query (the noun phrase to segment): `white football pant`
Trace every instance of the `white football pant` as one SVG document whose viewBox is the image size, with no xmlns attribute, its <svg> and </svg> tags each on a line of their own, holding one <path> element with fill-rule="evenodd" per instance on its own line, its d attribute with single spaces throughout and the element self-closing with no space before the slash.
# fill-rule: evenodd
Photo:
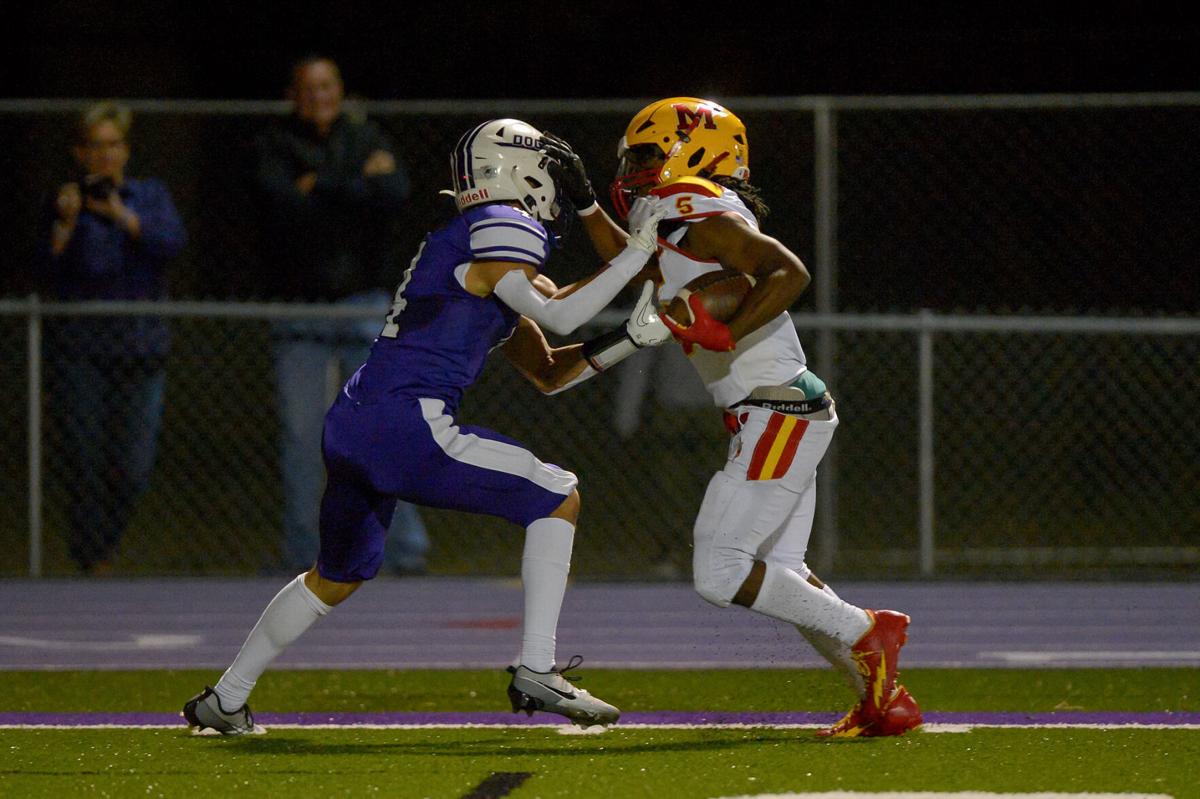
<svg viewBox="0 0 1200 799">
<path fill-rule="evenodd" d="M 804 417 L 781 414 L 754 406 L 739 406 L 731 410 L 742 427 L 731 439 L 728 459 L 723 470 L 712 476 L 694 526 L 694 582 L 697 592 L 708 601 L 722 607 L 728 606 L 757 560 L 793 570 L 804 579 L 811 573 L 804 561 L 813 523 L 815 504 L 815 477 L 818 463 L 825 454 L 838 423 L 835 407 Z"/>
</svg>

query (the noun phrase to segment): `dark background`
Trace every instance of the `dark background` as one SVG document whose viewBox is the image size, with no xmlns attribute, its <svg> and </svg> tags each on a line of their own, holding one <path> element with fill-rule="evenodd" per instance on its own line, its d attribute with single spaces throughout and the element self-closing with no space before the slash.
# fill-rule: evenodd
<svg viewBox="0 0 1200 799">
<path fill-rule="evenodd" d="M 600 3 L 432 2 L 290 4 L 202 3 L 191 0 L 132 0 L 125 2 L 47 0 L 8 10 L 5 31 L 17 34 L 5 51 L 13 63 L 0 91 L 10 97 L 76 97 L 277 98 L 291 60 L 313 50 L 337 57 L 353 90 L 375 99 L 454 97 L 643 97 L 678 94 L 683 85 L 695 93 L 720 95 L 1148 91 L 1196 89 L 1200 72 L 1200 27 L 1184 2 L 1072 4 L 1039 3 L 757 3 L 749 2 Z"/>
<path fill-rule="evenodd" d="M 801 95 L 1151 92 L 1200 91 L 1200 29 L 1183 3 L 1089 4 L 1086 11 L 969 2 L 956 9 L 916 3 L 668 4 L 520 5 L 510 2 L 291 5 L 286 9 L 175 0 L 88 3 L 43 0 L 0 8 L 0 97 L 277 99 L 296 57 L 319 51 L 340 62 L 350 92 L 370 99 L 623 98 L 603 113 L 539 113 L 530 120 L 575 142 L 602 188 L 614 172 L 615 140 L 643 100 L 686 93 L 720 99 Z M 841 311 L 1195 314 L 1200 296 L 1200 104 L 1130 108 L 839 110 L 837 309 Z M 1178 546 L 1194 544 L 1197 398 L 1195 337 L 966 334 L 938 339 L 938 524 L 949 547 Z M 279 522 L 275 457 L 269 338 L 261 322 L 177 319 L 160 465 L 137 527 L 127 538 L 126 562 L 159 573 L 254 569 Z M 573 426 L 581 419 L 604 425 L 617 381 L 554 402 L 551 417 L 512 412 L 534 399 L 508 369 L 489 369 L 468 411 L 473 422 L 500 428 L 588 476 L 590 508 L 610 508 L 576 550 L 593 574 L 646 573 L 638 558 L 675 558 L 687 573 L 686 535 L 702 484 L 725 435 L 710 410 L 654 406 L 644 420 L 646 465 L 635 470 Z M 909 334 L 849 330 L 838 337 L 837 386 L 848 422 L 840 432 L 837 573 L 913 574 L 916 521 L 915 351 Z M 256 298 L 254 275 L 272 255 L 271 241 L 260 241 L 249 183 L 251 144 L 270 116 L 162 111 L 135 113 L 130 174 L 164 176 L 184 216 L 191 240 L 171 275 L 177 298 Z M 37 270 L 38 207 L 68 174 L 73 107 L 10 110 L 0 114 L 0 296 L 27 294 Z M 766 104 L 738 110 L 749 127 L 755 178 L 774 209 L 764 228 L 800 255 L 823 281 L 814 257 L 813 114 Z M 396 141 L 414 176 L 414 194 L 397 239 L 397 277 L 438 212 L 449 148 L 478 112 L 374 114 Z M 438 571 L 512 571 L 512 549 L 499 534 L 481 543 L 475 527 L 430 512 Z M 0 423 L 0 470 L 12 501 L 0 502 L 0 545 L 13 572 L 24 570 L 24 423 Z M 13 414 L 24 408 L 25 319 L 0 318 L 0 394 Z M 551 271 L 595 266 L 577 235 Z M 46 501 L 51 531 L 67 502 L 53 480 Z M 649 506 L 660 518 L 648 538 L 642 513 Z M 1049 563 L 1039 573 L 1060 576 L 1073 567 Z M 799 311 L 813 310 L 815 287 L 800 298 Z"/>
<path fill-rule="evenodd" d="M 1200 90 L 1200 28 L 1183 3 L 1097 4 L 1075 13 L 1018 4 L 923 5 L 918 13 L 894 3 L 666 4 L 607 3 L 597 7 L 503 3 L 293 4 L 286 9 L 176 0 L 93 3 L 45 0 L 6 17 L 5 77 L 0 92 L 11 98 L 279 99 L 297 57 L 322 52 L 340 62 L 350 94 L 374 100 L 456 99 L 623 98 L 612 113 L 537 116 L 530 121 L 573 140 L 602 188 L 615 167 L 613 142 L 642 99 L 686 94 L 719 98 L 812 95 L 1170 92 Z M 1200 107 L 1154 109 L 855 112 L 839 113 L 839 310 L 1194 313 L 1200 291 L 1200 159 L 1195 156 Z M 165 176 L 185 217 L 192 241 L 172 272 L 174 297 L 263 298 L 254 281 L 272 246 L 260 239 L 249 183 L 251 142 L 270 117 L 157 113 L 136 118 L 130 174 Z M 7 243 L 8 269 L 0 269 L 0 295 L 25 295 L 35 283 L 40 206 L 70 171 L 69 137 L 75 111 L 0 113 L 0 169 L 9 190 L 0 193 L 0 235 Z M 755 180 L 778 211 L 765 228 L 813 265 L 811 113 L 740 110 L 751 132 Z M 424 233 L 445 211 L 434 192 L 444 186 L 445 153 L 475 116 L 452 114 L 375 117 L 396 140 L 414 178 L 414 197 L 396 232 L 397 275 Z M 590 250 L 576 237 L 558 262 L 567 279 L 591 270 Z"/>
</svg>

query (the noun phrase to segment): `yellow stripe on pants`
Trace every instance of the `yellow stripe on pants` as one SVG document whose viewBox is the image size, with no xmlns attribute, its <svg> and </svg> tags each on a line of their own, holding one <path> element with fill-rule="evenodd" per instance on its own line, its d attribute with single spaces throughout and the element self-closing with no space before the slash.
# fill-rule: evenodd
<svg viewBox="0 0 1200 799">
<path fill-rule="evenodd" d="M 797 423 L 797 419 L 788 415 L 782 423 L 774 441 L 760 471 L 759 479 L 769 480 L 775 477 L 773 472 L 786 446 L 791 434 Z"/>
</svg>

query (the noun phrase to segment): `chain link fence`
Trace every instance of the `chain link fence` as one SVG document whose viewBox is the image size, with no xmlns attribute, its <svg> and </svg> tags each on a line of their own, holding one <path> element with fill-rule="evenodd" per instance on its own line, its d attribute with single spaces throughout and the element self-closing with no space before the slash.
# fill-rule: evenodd
<svg viewBox="0 0 1200 799">
<path fill-rule="evenodd" d="M 816 543 L 813 557 L 839 574 L 898 577 L 922 574 L 1016 576 L 1193 573 L 1200 561 L 1200 468 L 1195 454 L 1200 435 L 1200 323 L 1097 319 L 1091 328 L 1064 333 L 1053 319 L 1010 318 L 1020 329 L 980 317 L 796 315 L 802 338 L 835 326 L 839 356 L 839 445 L 822 475 L 837 478 L 835 539 Z M 579 575 L 630 578 L 686 576 L 690 557 L 690 525 L 708 478 L 723 462 L 726 433 L 682 355 L 668 348 L 643 355 L 563 396 L 543 398 L 497 357 L 463 403 L 461 420 L 495 428 L 528 444 L 542 458 L 578 472 L 585 506 L 576 556 Z M 274 568 L 282 545 L 277 431 L 269 343 L 270 306 L 212 306 L 200 310 L 177 304 L 158 453 L 146 493 L 132 505 L 117 564 L 122 574 L 253 574 Z M 75 568 L 66 543 L 81 527 L 98 530 L 123 513 L 119 491 L 89 504 L 65 433 L 64 400 L 50 374 L 69 359 L 53 331 L 72 309 L 49 305 L 42 326 L 41 489 L 31 491 L 26 338 L 29 326 L 7 315 L 4 440 L 4 481 L 0 534 L 2 574 L 25 574 L 30 562 L 29 496 L 41 496 L 41 572 L 67 575 Z M 434 546 L 430 568 L 436 573 L 510 573 L 517 569 L 519 531 L 501 521 L 424 509 Z M 929 458 L 932 525 L 927 535 L 921 518 L 923 459 Z M 98 444 L 117 448 L 122 440 L 109 428 Z M 102 402 L 93 412 L 106 418 L 122 410 Z M 923 456 L 920 438 L 929 430 L 933 449 Z M 921 336 L 933 342 L 923 357 Z M 926 363 L 933 380 L 921 385 Z"/>
<path fill-rule="evenodd" d="M 815 284 L 793 310 L 814 369 L 830 379 L 843 422 L 821 476 L 833 488 L 820 507 L 811 561 L 828 574 L 872 576 L 994 576 L 1195 575 L 1200 567 L 1200 329 L 1186 320 L 1200 297 L 1196 211 L 1200 197 L 1200 98 L 983 98 L 973 101 L 761 98 L 729 103 L 749 125 L 755 178 L 774 210 L 763 226 L 809 263 Z M 272 249 L 259 239 L 249 180 L 251 141 L 283 108 L 273 104 L 143 104 L 135 104 L 133 173 L 166 179 L 188 226 L 190 242 L 171 279 L 174 297 L 237 300 L 231 305 L 174 306 L 158 447 L 144 495 L 132 501 L 116 567 L 119 574 L 254 574 L 278 564 L 283 532 L 270 321 L 279 308 L 243 304 L 261 298 L 255 276 Z M 573 570 L 584 577 L 686 577 L 690 572 L 690 525 L 710 474 L 723 463 L 726 433 L 681 355 L 663 348 L 567 394 L 544 399 L 497 358 L 463 404 L 462 421 L 494 427 L 580 475 L 584 506 Z M 75 356 L 61 333 L 73 309 L 51 306 L 33 323 L 23 299 L 0 305 L 0 575 L 74 573 L 67 543 L 84 501 L 77 446 L 55 374 Z M 463 129 L 488 116 L 517 115 L 572 140 L 602 187 L 615 165 L 615 140 L 641 101 L 624 102 L 363 104 L 394 138 L 413 178 L 414 200 L 396 226 L 397 278 L 424 232 L 449 213 L 435 195 L 446 183 L 447 153 Z M 22 298 L 33 283 L 42 200 L 66 177 L 71 124 L 81 102 L 0 105 L 0 143 L 20 198 L 0 222 L 11 245 L 0 288 Z M 502 522 L 425 509 L 433 573 L 517 573 L 520 532 Z M 552 260 L 551 274 L 563 283 L 594 268 L 578 230 Z M 93 522 L 119 518 L 124 501 L 101 482 Z M 832 186 L 813 180 L 820 145 L 835 166 Z M 831 249 L 814 253 L 821 206 L 834 236 Z M 111 396 L 94 411 L 109 429 L 120 415 L 119 399 Z M 823 145 L 813 130 L 822 113 L 836 134 Z M 1147 315 L 1178 320 L 1164 333 Z M 1063 318 L 1095 322 L 1092 327 L 1063 328 Z M 31 551 L 31 523 L 42 531 Z"/>
</svg>

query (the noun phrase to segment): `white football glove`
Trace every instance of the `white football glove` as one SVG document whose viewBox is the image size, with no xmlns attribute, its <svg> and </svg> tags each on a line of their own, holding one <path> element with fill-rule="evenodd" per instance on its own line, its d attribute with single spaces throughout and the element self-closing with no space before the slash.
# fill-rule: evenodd
<svg viewBox="0 0 1200 799">
<path fill-rule="evenodd" d="M 657 346 L 671 339 L 672 334 L 656 313 L 654 282 L 647 280 L 626 324 L 626 332 L 638 347 Z"/>
<path fill-rule="evenodd" d="M 657 238 L 657 226 L 659 222 L 666 214 L 667 208 L 658 198 L 640 197 L 633 204 L 628 217 L 629 227 L 629 233 L 628 246 L 633 246 L 652 254 L 658 250 Z"/>
</svg>

